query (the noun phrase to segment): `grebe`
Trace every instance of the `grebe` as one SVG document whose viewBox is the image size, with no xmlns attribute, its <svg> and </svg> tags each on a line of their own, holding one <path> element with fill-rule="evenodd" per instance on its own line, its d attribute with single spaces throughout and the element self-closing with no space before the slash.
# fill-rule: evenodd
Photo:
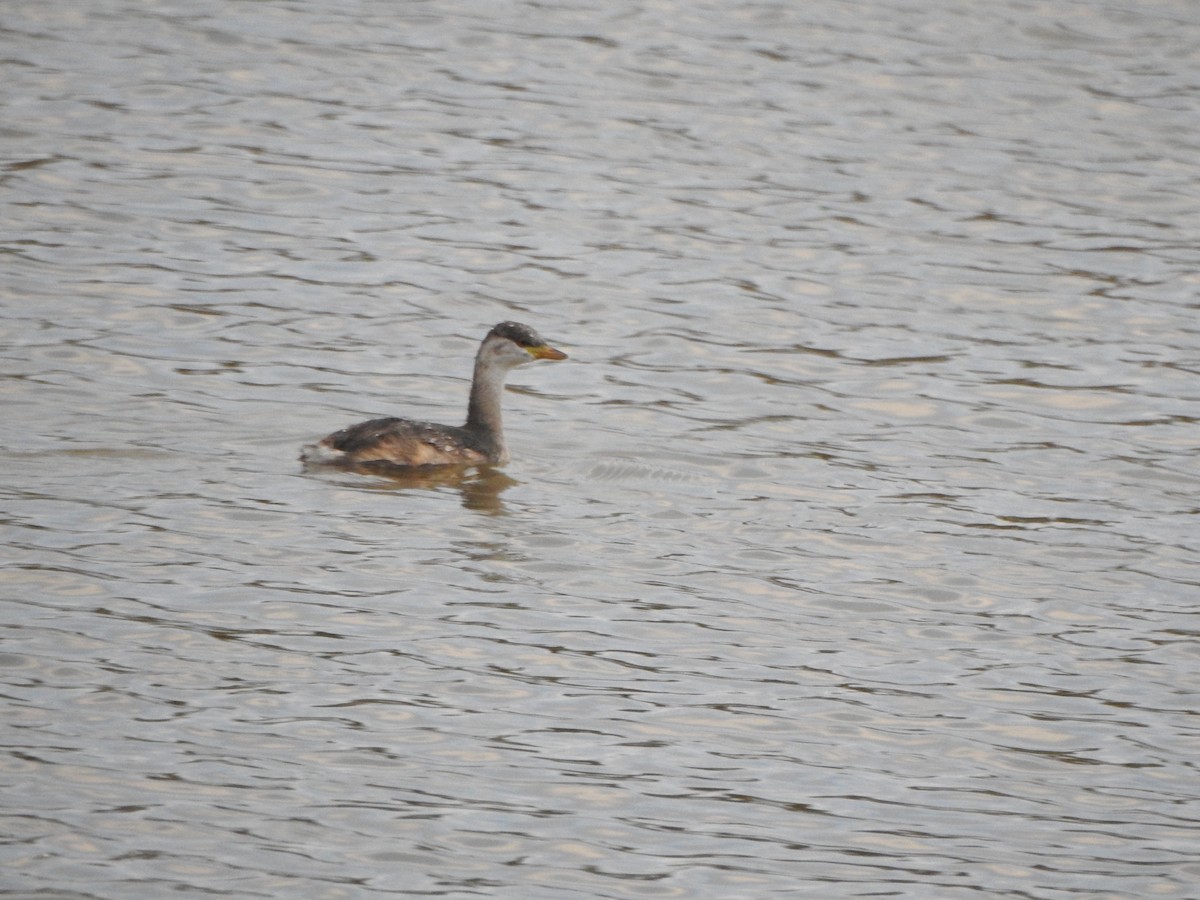
<svg viewBox="0 0 1200 900">
<path fill-rule="evenodd" d="M 502 432 L 501 398 L 507 373 L 513 368 L 539 359 L 560 360 L 567 358 L 566 354 L 550 346 L 529 326 L 509 321 L 495 325 L 483 340 L 476 356 L 466 422 L 463 426 L 451 426 L 392 417 L 375 419 L 344 428 L 301 450 L 301 461 L 309 465 L 360 466 L 385 468 L 485 464 L 504 465 L 510 458 Z"/>
</svg>

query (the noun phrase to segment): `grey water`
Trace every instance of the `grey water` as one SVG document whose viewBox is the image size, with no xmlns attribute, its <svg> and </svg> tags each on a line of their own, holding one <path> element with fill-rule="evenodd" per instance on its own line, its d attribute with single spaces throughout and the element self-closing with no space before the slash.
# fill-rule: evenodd
<svg viewBox="0 0 1200 900">
<path fill-rule="evenodd" d="M 1200 7 L 1184 0 L 975 3 L 958 0 L 346 3 L 92 0 L 69 4 L 13 0 L 0 7 L 0 142 L 4 163 L 0 316 L 3 501 L 0 896 L 119 900 L 175 896 L 605 898 L 1193 898 L 1200 894 L 1200 518 Z M 491 324 L 526 321 L 571 357 L 518 369 L 506 397 L 507 468 L 394 480 L 300 470 L 299 446 L 377 414 L 460 421 L 475 347 Z"/>
</svg>

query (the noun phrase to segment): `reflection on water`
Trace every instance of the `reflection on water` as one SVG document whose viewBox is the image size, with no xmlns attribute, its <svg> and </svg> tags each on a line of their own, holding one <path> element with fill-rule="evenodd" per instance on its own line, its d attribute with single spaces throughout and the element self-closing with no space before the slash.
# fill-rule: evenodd
<svg viewBox="0 0 1200 900">
<path fill-rule="evenodd" d="M 412 467 L 389 465 L 381 461 L 345 467 L 310 465 L 303 468 L 310 473 L 323 474 L 346 472 L 360 476 L 367 481 L 337 480 L 341 486 L 356 489 L 392 491 L 425 490 L 453 491 L 460 495 L 464 509 L 491 514 L 500 514 L 505 511 L 500 498 L 504 491 L 519 484 L 502 470 L 489 466 L 475 467 L 448 466 Z"/>
<path fill-rule="evenodd" d="M 945 3 L 687 4 L 410 9 L 372 0 L 326 9 L 210 1 L 140 6 L 5 5 L 7 264 L 4 279 L 5 645 L 4 890 L 57 897 L 479 895 L 510 898 L 848 896 L 1192 897 L 1200 876 L 1195 860 L 1197 365 L 1194 113 L 1196 13 L 1188 3 L 967 6 Z M 577 362 L 509 390 L 510 467 L 412 474 L 299 470 L 296 448 L 344 423 L 392 413 L 443 422 L 461 411 L 469 373 L 451 365 L 484 327 L 512 317 L 564 338 Z"/>
</svg>

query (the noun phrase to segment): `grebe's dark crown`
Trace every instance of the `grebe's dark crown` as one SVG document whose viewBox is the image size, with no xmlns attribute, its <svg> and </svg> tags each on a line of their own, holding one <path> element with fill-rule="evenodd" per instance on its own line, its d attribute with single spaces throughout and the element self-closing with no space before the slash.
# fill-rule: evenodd
<svg viewBox="0 0 1200 900">
<path fill-rule="evenodd" d="M 510 340 L 522 347 L 537 347 L 545 345 L 545 340 L 540 337 L 535 330 L 524 324 L 512 321 L 505 321 L 496 325 L 490 330 L 488 337 L 496 336 Z"/>
</svg>

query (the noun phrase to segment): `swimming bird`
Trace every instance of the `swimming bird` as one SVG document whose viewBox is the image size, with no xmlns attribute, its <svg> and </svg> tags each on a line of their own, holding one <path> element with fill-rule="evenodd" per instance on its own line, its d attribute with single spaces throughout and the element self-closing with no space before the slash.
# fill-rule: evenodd
<svg viewBox="0 0 1200 900">
<path fill-rule="evenodd" d="M 374 419 L 344 428 L 301 450 L 301 461 L 309 465 L 379 468 L 387 469 L 453 465 L 506 464 L 510 459 L 502 428 L 501 397 L 508 372 L 513 368 L 538 360 L 563 360 L 566 354 L 550 346 L 535 330 L 524 324 L 508 321 L 495 325 L 484 338 L 476 355 L 466 422 L 460 427 L 392 417 Z"/>
</svg>

